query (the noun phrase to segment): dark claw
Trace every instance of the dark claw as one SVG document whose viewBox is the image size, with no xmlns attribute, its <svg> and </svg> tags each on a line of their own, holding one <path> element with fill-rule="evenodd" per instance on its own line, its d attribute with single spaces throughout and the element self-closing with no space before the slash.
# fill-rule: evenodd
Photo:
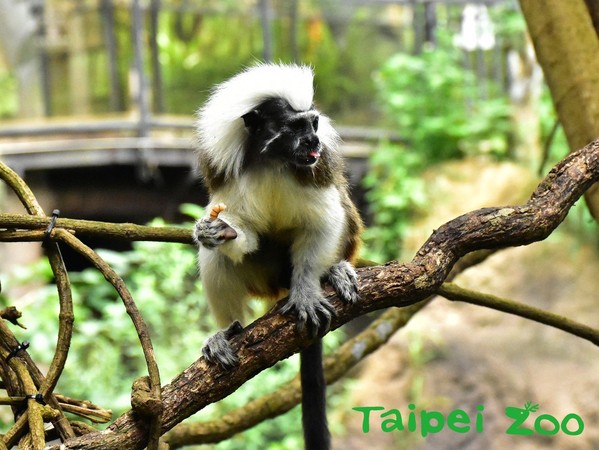
<svg viewBox="0 0 599 450">
<path fill-rule="evenodd" d="M 218 365 L 225 369 L 231 369 L 239 364 L 239 360 L 232 347 L 229 341 L 232 337 L 240 332 L 243 328 L 240 322 L 234 321 L 228 328 L 219 331 L 207 340 L 206 343 L 202 349 L 202 352 L 205 358 L 209 363 Z"/>
<path fill-rule="evenodd" d="M 286 314 L 293 312 L 298 316 L 297 328 L 300 330 L 306 330 L 311 338 L 325 334 L 329 331 L 332 319 L 336 314 L 334 306 L 326 299 L 319 294 L 315 296 L 309 297 L 295 296 L 292 294 L 286 304 L 281 309 L 281 313 Z"/>
</svg>

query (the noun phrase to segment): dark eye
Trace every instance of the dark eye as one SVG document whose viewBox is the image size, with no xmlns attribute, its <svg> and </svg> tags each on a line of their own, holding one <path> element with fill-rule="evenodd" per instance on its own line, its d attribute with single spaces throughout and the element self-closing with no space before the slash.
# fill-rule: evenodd
<svg viewBox="0 0 599 450">
<path fill-rule="evenodd" d="M 306 125 L 306 121 L 304 120 L 294 120 L 290 122 L 289 123 L 289 127 L 292 131 L 296 132 L 300 132 Z"/>
<path fill-rule="evenodd" d="M 317 116 L 313 119 L 312 124 L 312 126 L 315 132 L 318 130 L 319 117 Z"/>
</svg>

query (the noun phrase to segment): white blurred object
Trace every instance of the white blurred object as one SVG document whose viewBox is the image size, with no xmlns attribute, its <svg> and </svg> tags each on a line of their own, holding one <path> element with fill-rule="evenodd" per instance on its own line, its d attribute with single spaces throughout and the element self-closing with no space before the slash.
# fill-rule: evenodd
<svg viewBox="0 0 599 450">
<path fill-rule="evenodd" d="M 486 5 L 480 4 L 467 4 L 464 8 L 462 16 L 462 21 L 460 33 L 454 37 L 454 44 L 468 51 L 473 51 L 477 49 L 484 50 L 489 50 L 495 46 L 495 42 L 494 25 L 489 15 Z"/>
</svg>

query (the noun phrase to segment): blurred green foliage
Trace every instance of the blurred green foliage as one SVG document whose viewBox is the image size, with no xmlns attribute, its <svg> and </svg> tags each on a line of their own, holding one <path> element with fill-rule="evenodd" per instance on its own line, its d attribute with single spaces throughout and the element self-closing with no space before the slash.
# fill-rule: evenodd
<svg viewBox="0 0 599 450">
<path fill-rule="evenodd" d="M 426 48 L 419 55 L 399 54 L 392 56 L 376 75 L 378 97 L 386 110 L 392 123 L 404 142 L 400 144 L 383 143 L 370 158 L 371 170 L 364 181 L 372 214 L 372 222 L 365 236 L 368 258 L 383 261 L 397 258 L 401 251 L 402 238 L 418 211 L 426 206 L 426 190 L 421 177 L 424 169 L 447 160 L 476 155 L 486 155 L 496 158 L 507 157 L 510 132 L 509 103 L 505 96 L 486 98 L 480 95 L 479 87 L 473 75 L 460 61 L 460 52 L 441 36 L 439 46 Z"/>
<path fill-rule="evenodd" d="M 270 21 L 272 60 L 276 62 L 296 62 L 313 65 L 316 76 L 316 101 L 321 110 L 347 124 L 375 123 L 380 117 L 374 100 L 376 93 L 371 73 L 401 46 L 393 30 L 380 24 L 385 10 L 376 7 L 351 5 L 341 12 L 328 2 L 307 1 L 298 3 L 297 21 L 293 22 L 290 11 L 291 5 L 286 2 L 273 2 Z M 262 60 L 264 52 L 263 27 L 256 2 L 227 1 L 223 2 L 205 1 L 188 7 L 177 2 L 165 2 L 158 13 L 156 34 L 158 64 L 153 64 L 152 56 L 149 13 L 144 16 L 144 67 L 151 90 L 159 84 L 163 107 L 161 112 L 153 105 L 155 112 L 190 115 L 203 103 L 213 86 L 244 68 Z M 72 54 L 65 48 L 48 47 L 49 81 L 52 116 L 73 115 L 74 95 L 90 95 L 77 101 L 88 106 L 91 114 L 111 112 L 115 109 L 127 111 L 132 108 L 133 84 L 136 80 L 131 71 L 134 59 L 132 40 L 132 18 L 130 9 L 116 2 L 113 13 L 114 48 L 110 54 L 106 37 L 106 17 L 101 15 L 101 9 L 78 9 L 64 19 L 65 40 L 79 38 L 86 54 L 78 56 L 77 76 L 89 80 L 86 89 L 80 90 L 73 86 Z M 0 99 L 0 117 L 14 117 L 17 113 L 17 96 L 10 95 Z M 16 93 L 15 81 L 7 75 L 8 71 L 0 70 L 0 91 Z M 70 36 L 70 21 L 80 18 L 85 22 L 85 33 L 80 36 Z M 154 89 L 150 95 L 155 102 L 160 97 Z M 111 79 L 112 62 L 116 73 L 116 81 Z M 108 61 L 113 54 L 115 61 Z"/>
<path fill-rule="evenodd" d="M 16 92 L 16 80 L 8 72 L 4 71 L 0 68 L 0 91 L 3 95 L 0 95 L 0 119 L 14 117 L 17 113 L 18 102 Z"/>
<path fill-rule="evenodd" d="M 372 214 L 371 222 L 365 231 L 363 236 L 365 243 L 363 253 L 366 258 L 375 261 L 384 262 L 397 258 L 401 250 L 402 239 L 418 211 L 426 206 L 426 191 L 424 183 L 420 175 L 424 167 L 424 160 L 416 153 L 402 145 L 387 143 L 380 145 L 370 158 L 370 170 L 363 181 L 364 186 L 368 189 L 367 194 L 369 208 Z"/>
<path fill-rule="evenodd" d="M 160 15 L 158 39 L 161 68 L 164 84 L 164 94 L 167 112 L 178 114 L 191 114 L 207 96 L 211 87 L 236 72 L 242 67 L 251 64 L 260 45 L 260 30 L 256 23 L 241 15 L 226 16 L 220 15 L 203 17 L 195 33 L 187 36 L 177 32 L 184 17 L 179 14 L 166 11 Z M 224 37 L 223 30 L 227 31 Z"/>
<path fill-rule="evenodd" d="M 188 245 L 152 242 L 136 242 L 131 251 L 117 252 L 103 250 L 97 251 L 124 280 L 150 330 L 163 384 L 167 383 L 200 356 L 204 340 L 218 330 L 205 303 L 196 267 L 196 249 Z M 67 364 L 57 386 L 57 392 L 79 399 L 86 399 L 114 411 L 115 418 L 130 407 L 130 391 L 133 380 L 147 373 L 144 359 L 134 328 L 116 292 L 98 271 L 92 268 L 69 274 L 73 292 L 75 327 Z M 31 341 L 29 352 L 42 369 L 49 365 L 54 352 L 58 327 L 58 304 L 56 290 L 52 283 L 52 272 L 46 260 L 42 259 L 34 265 L 16 268 L 11 274 L 1 276 L 5 293 L 21 288 L 28 292 L 16 304 L 23 314 L 22 322 L 28 330 L 14 329 L 17 339 Z M 302 446 L 300 409 L 295 408 L 285 415 L 266 422 L 214 447 L 229 450 L 237 449 L 262 450 L 267 442 L 272 449 L 294 450 Z M 205 409 L 189 420 L 215 420 L 228 410 L 244 406 L 251 400 L 271 392 L 278 386 L 293 378 L 298 373 L 298 357 L 294 356 L 259 374 L 226 399 Z M 325 343 L 328 350 L 338 345 L 345 335 L 341 330 L 327 336 Z M 183 210 L 196 216 L 201 213 L 201 208 L 187 204 Z M 3 305 L 15 304 L 0 294 Z M 163 221 L 157 220 L 151 225 L 160 226 Z M 256 304 L 257 313 L 265 308 Z M 191 223 L 183 226 L 193 229 Z"/>
<path fill-rule="evenodd" d="M 313 16 L 299 21 L 297 35 L 297 49 L 293 49 L 289 43 L 292 31 L 290 21 L 285 17 L 277 17 L 273 22 L 273 61 L 292 62 L 296 51 L 299 62 L 311 65 L 315 68 L 316 99 L 321 109 L 347 124 L 361 123 L 368 116 L 372 122 L 375 90 L 372 80 L 372 71 L 394 52 L 397 46 L 393 41 L 379 40 L 376 46 L 371 45 L 376 36 L 376 30 L 369 22 L 367 8 L 359 9 L 343 32 L 334 33 L 330 25 L 316 11 Z M 202 17 L 195 33 L 184 40 L 174 30 L 174 23 L 180 20 L 180 13 L 161 13 L 159 37 L 160 57 L 165 86 L 165 95 L 168 112 L 188 114 L 204 101 L 213 85 L 259 60 L 263 50 L 262 31 L 260 21 L 252 14 L 237 13 L 228 15 L 207 15 Z"/>
<path fill-rule="evenodd" d="M 481 67 L 491 67 L 497 55 L 495 49 L 489 51 L 465 52 L 454 45 L 450 27 L 438 27 L 435 45 L 424 45 L 420 54 L 398 53 L 388 59 L 374 77 L 379 102 L 387 116 L 387 121 L 401 138 L 402 143 L 383 142 L 370 159 L 371 169 L 365 180 L 372 222 L 365 235 L 367 258 L 383 261 L 397 258 L 401 255 L 403 239 L 410 225 L 426 209 L 427 198 L 426 187 L 421 175 L 424 170 L 444 161 L 474 156 L 483 156 L 495 159 L 511 158 L 513 134 L 510 100 L 505 89 L 492 80 L 487 68 L 481 72 Z M 508 3 L 495 5 L 489 9 L 495 28 L 495 35 L 504 55 L 508 50 L 525 51 L 525 23 L 520 12 Z M 545 102 L 539 119 L 545 138 L 556 116 Z M 455 10 L 439 8 L 439 19 Z M 560 134 L 553 152 L 561 152 Z"/>
<path fill-rule="evenodd" d="M 376 79 L 381 101 L 402 138 L 408 142 L 409 147 L 430 165 L 444 160 L 476 154 L 487 153 L 503 157 L 507 152 L 507 136 L 510 130 L 508 99 L 504 95 L 486 99 L 483 95 L 473 73 L 464 67 L 461 61 L 462 52 L 448 44 L 424 49 L 419 55 L 397 54 L 389 59 L 378 73 Z"/>
</svg>

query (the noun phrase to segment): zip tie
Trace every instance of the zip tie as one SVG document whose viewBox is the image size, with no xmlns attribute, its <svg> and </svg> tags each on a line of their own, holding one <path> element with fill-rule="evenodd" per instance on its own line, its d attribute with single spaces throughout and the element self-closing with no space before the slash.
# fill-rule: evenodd
<svg viewBox="0 0 599 450">
<path fill-rule="evenodd" d="M 42 405 L 46 405 L 46 403 L 42 394 L 40 393 L 36 393 L 38 394 L 25 395 L 25 399 L 32 399 L 36 401 L 38 403 Z"/>
<path fill-rule="evenodd" d="M 45 240 L 46 240 L 50 239 L 52 231 L 54 230 L 58 216 L 60 215 L 60 210 L 56 209 L 54 209 L 52 213 L 51 220 L 45 232 Z"/>
<path fill-rule="evenodd" d="M 54 208 L 51 218 L 50 222 L 47 227 L 44 233 L 44 238 L 42 242 L 42 247 L 43 247 L 50 241 L 51 237 L 51 235 L 56 225 L 56 223 L 57 219 L 60 214 L 60 210 Z"/>
<path fill-rule="evenodd" d="M 26 350 L 30 345 L 29 341 L 24 341 L 16 346 L 9 354 L 6 358 L 5 361 L 8 363 L 12 357 L 16 356 L 17 353 L 22 350 Z"/>
</svg>

